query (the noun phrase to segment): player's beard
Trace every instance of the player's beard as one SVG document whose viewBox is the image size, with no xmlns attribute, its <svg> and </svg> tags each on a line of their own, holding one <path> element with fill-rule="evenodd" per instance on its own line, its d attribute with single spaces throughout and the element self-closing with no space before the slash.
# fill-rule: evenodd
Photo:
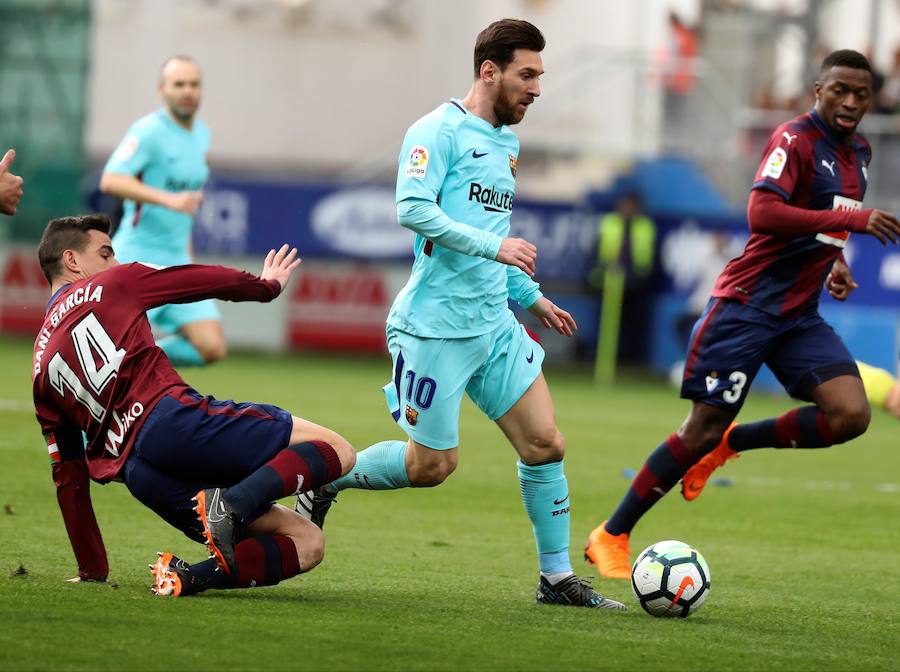
<svg viewBox="0 0 900 672">
<path fill-rule="evenodd" d="M 501 84 L 498 93 L 497 101 L 495 101 L 493 111 L 499 122 L 504 125 L 513 125 L 521 122 L 524 117 L 524 111 L 519 111 L 518 107 L 518 103 L 510 98 L 504 86 Z"/>
<path fill-rule="evenodd" d="M 169 113 L 172 117 L 178 120 L 179 122 L 187 124 L 191 123 L 199 107 L 199 101 L 186 109 L 181 105 L 178 104 L 177 100 L 167 98 L 166 101 Z"/>
</svg>

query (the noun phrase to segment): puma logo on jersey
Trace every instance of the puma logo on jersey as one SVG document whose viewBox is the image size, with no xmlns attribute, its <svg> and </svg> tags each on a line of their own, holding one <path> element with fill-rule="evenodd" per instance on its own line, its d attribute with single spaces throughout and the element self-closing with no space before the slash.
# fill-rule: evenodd
<svg viewBox="0 0 900 672">
<path fill-rule="evenodd" d="M 832 176 L 835 176 L 834 165 L 835 161 L 828 162 L 822 158 L 821 162 L 822 166 L 823 166 L 828 169 Z"/>
<path fill-rule="evenodd" d="M 791 135 L 787 132 L 782 133 L 783 137 L 787 140 L 789 146 L 791 145 L 792 141 L 796 139 L 798 137 L 795 133 L 795 135 Z"/>
</svg>

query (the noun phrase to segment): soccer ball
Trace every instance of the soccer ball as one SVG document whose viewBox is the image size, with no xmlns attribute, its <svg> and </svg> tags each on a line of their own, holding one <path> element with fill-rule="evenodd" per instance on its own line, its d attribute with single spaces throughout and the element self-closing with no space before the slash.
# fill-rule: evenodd
<svg viewBox="0 0 900 672">
<path fill-rule="evenodd" d="M 632 570 L 632 587 L 634 594 L 646 612 L 656 617 L 686 617 L 695 611 L 705 602 L 710 590 L 711 575 L 706 561 L 698 551 L 682 541 L 669 540 L 656 543 L 647 548 L 637 557 Z"/>
</svg>

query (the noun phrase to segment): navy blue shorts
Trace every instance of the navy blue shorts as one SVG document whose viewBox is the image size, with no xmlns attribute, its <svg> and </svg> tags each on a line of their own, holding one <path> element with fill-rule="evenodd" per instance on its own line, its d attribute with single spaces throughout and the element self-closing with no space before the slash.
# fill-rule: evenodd
<svg viewBox="0 0 900 672">
<path fill-rule="evenodd" d="M 692 330 L 680 396 L 721 408 L 740 410 L 754 379 L 763 363 L 767 364 L 791 397 L 812 401 L 811 392 L 820 384 L 841 375 L 860 376 L 855 362 L 841 339 L 816 311 L 792 318 L 775 316 L 732 300 L 712 298 Z"/>
<path fill-rule="evenodd" d="M 199 490 L 212 487 L 228 487 L 242 480 L 271 459 L 289 444 L 293 423 L 291 413 L 272 405 L 223 401 L 189 390 L 164 396 L 154 407 L 143 424 L 124 468 L 124 478 L 126 485 L 134 497 L 192 539 L 202 542 L 201 530 L 191 499 Z"/>
</svg>

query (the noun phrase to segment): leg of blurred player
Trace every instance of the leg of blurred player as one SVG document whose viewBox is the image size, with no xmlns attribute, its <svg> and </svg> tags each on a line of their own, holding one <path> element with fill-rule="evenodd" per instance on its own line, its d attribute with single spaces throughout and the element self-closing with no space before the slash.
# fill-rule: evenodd
<svg viewBox="0 0 900 672">
<path fill-rule="evenodd" d="M 900 418 L 900 382 L 889 371 L 857 361 L 857 365 L 869 400 L 873 407 L 883 408 L 896 417 Z"/>
<path fill-rule="evenodd" d="M 201 366 L 223 359 L 228 351 L 221 322 L 217 320 L 199 320 L 185 324 L 179 328 L 177 333 L 162 337 L 157 343 L 176 366 Z"/>
</svg>

